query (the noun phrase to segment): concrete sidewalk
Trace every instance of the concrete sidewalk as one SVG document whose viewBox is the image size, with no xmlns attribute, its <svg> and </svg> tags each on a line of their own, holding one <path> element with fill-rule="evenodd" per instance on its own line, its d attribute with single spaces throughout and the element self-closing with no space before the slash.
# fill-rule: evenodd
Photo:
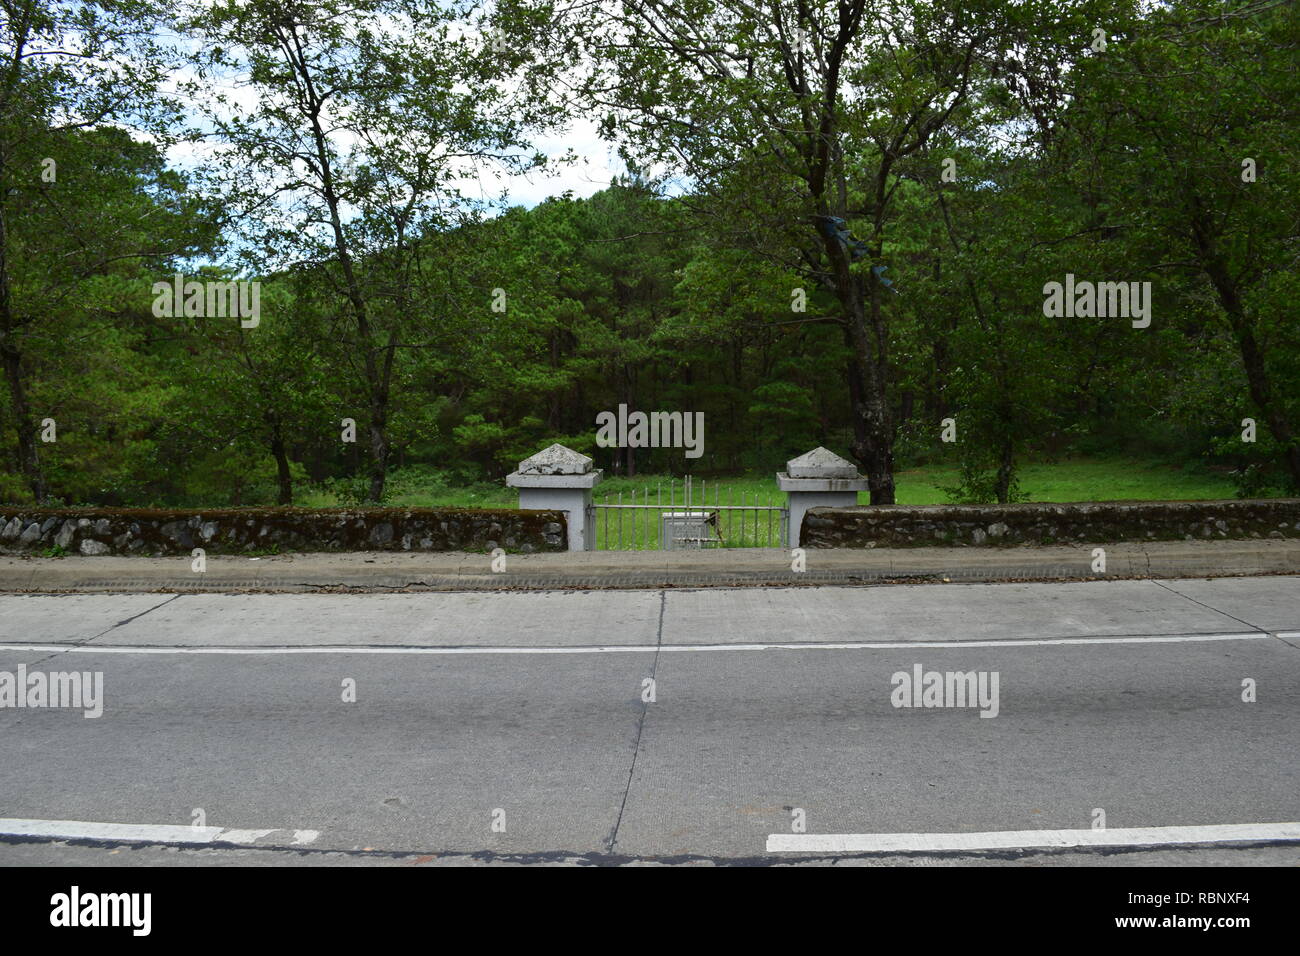
<svg viewBox="0 0 1300 956">
<path fill-rule="evenodd" d="M 192 572 L 189 557 L 0 557 L 0 592 L 104 591 L 137 592 L 396 590 L 529 590 L 627 588 L 851 585 L 1038 580 L 1088 580 L 1100 578 L 1175 578 L 1300 573 L 1300 541 L 1246 541 L 1118 543 L 1098 545 L 998 548 L 832 549 L 806 551 L 806 571 L 792 571 L 790 551 L 782 549 L 558 553 L 506 556 L 506 571 L 493 573 L 490 555 L 471 553 L 311 553 L 257 558 L 211 555 L 204 573 Z M 1093 572 L 1093 547 L 1106 549 L 1106 573 Z"/>
</svg>

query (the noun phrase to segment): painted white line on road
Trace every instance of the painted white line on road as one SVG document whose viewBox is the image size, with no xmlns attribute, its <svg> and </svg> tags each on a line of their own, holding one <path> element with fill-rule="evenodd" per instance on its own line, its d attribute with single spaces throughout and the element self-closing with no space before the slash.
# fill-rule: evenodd
<svg viewBox="0 0 1300 956">
<path fill-rule="evenodd" d="M 34 644 L 0 643 L 0 651 L 157 655 L 309 655 L 332 654 L 393 655 L 508 655 L 685 652 L 693 653 L 735 651 L 788 650 L 856 650 L 1000 648 L 1004 647 L 1184 643 L 1272 639 L 1266 632 L 1212 634 L 951 641 L 757 643 L 553 646 L 371 646 L 343 645 L 243 647 L 237 646 L 170 646 L 71 644 L 52 643 Z"/>
<path fill-rule="evenodd" d="M 1281 639 L 1300 639 L 1300 630 L 1295 632 L 1276 632 L 1276 636 Z"/>
<path fill-rule="evenodd" d="M 319 831 L 311 830 L 253 829 L 229 829 L 183 825 L 133 824 L 63 820 L 0 818 L 0 836 L 26 836 L 59 839 L 75 839 L 111 842 L 137 842 L 179 844 L 227 843 L 249 845 L 256 844 L 272 834 L 292 834 L 292 845 L 310 845 L 319 835 Z"/>
<path fill-rule="evenodd" d="M 1300 841 L 1300 822 L 1103 829 L 997 831 L 965 833 L 823 834 L 769 834 L 766 845 L 767 852 L 843 853 L 850 852 L 928 852 L 1071 847 L 1108 847 L 1153 846 L 1271 841 Z"/>
</svg>

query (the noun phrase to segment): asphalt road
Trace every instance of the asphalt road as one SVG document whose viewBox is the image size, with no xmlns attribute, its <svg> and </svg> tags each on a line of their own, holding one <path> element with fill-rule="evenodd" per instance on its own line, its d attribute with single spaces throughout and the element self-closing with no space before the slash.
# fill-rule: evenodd
<svg viewBox="0 0 1300 956">
<path fill-rule="evenodd" d="M 1127 845 L 1128 829 L 1300 822 L 1300 577 L 1199 580 L 727 590 L 381 594 L 0 595 L 0 672 L 102 671 L 103 715 L 87 719 L 80 708 L 0 708 L 0 864 L 203 864 L 685 862 L 775 862 L 1085 864 L 1292 864 L 1300 862 L 1300 836 L 1261 837 L 1245 843 Z M 895 674 L 924 671 L 997 673 L 997 717 L 980 717 L 980 706 L 894 707 Z M 1047 850 L 1031 833 L 1009 850 L 939 850 L 946 834 L 1092 830 L 1100 808 L 1113 846 Z M 892 851 L 768 851 L 768 835 L 790 833 L 799 809 L 808 835 L 901 835 Z M 149 825 L 159 830 L 114 831 L 109 824 Z M 1246 679 L 1255 682 L 1257 700 L 1241 700 Z"/>
</svg>

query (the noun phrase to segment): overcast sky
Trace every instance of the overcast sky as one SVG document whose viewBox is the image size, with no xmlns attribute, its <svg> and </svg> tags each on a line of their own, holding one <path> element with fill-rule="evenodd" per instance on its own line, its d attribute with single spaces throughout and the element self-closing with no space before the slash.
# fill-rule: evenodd
<svg viewBox="0 0 1300 956">
<path fill-rule="evenodd" d="M 595 122 L 578 115 L 566 133 L 535 137 L 530 141 L 535 150 L 557 159 L 571 152 L 579 158 L 573 163 L 552 163 L 548 169 L 508 177 L 486 167 L 477 174 L 456 183 L 467 198 L 480 200 L 496 200 L 505 192 L 508 204 L 532 207 L 548 198 L 569 191 L 577 198 L 585 198 L 609 186 L 614 176 L 627 174 L 614 146 L 599 139 Z M 201 85 L 210 91 L 229 97 L 233 108 L 251 115 L 257 107 L 258 90 L 248 82 L 247 74 L 238 71 L 221 75 L 207 75 Z M 227 148 L 213 140 L 200 143 L 188 142 L 176 144 L 169 150 L 168 159 L 175 166 L 184 169 L 204 164 L 215 152 Z M 182 81 L 195 79 L 195 72 L 183 67 L 163 89 L 176 96 Z M 336 132 L 331 138 L 337 148 L 345 153 L 353 141 L 348 135 Z M 174 37 L 174 43 L 179 49 L 196 48 L 202 41 L 187 37 Z M 211 128 L 199 119 L 204 105 L 194 103 L 195 109 L 190 118 L 202 128 Z"/>
<path fill-rule="evenodd" d="M 615 175 L 626 174 L 626 168 L 618 157 L 613 145 L 599 140 L 594 122 L 577 119 L 568 135 L 539 138 L 535 144 L 541 152 L 554 156 L 562 156 L 570 149 L 580 158 L 576 164 L 563 165 L 554 169 L 506 179 L 508 200 L 513 205 L 533 206 L 547 198 L 570 190 L 577 198 L 585 198 L 607 187 Z M 492 194 L 493 183 L 486 183 L 488 194 Z"/>
</svg>

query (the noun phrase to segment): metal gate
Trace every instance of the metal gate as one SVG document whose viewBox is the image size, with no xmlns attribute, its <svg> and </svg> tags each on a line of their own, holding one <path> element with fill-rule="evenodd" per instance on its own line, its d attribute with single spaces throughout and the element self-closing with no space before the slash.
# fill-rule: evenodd
<svg viewBox="0 0 1300 956">
<path fill-rule="evenodd" d="M 590 526 L 595 529 L 597 550 L 667 550 L 713 548 L 787 548 L 789 511 L 779 490 L 766 494 L 753 490 L 730 488 L 719 482 L 694 481 L 690 475 L 680 479 L 670 479 L 665 489 L 663 482 L 605 496 L 592 504 Z"/>
</svg>

